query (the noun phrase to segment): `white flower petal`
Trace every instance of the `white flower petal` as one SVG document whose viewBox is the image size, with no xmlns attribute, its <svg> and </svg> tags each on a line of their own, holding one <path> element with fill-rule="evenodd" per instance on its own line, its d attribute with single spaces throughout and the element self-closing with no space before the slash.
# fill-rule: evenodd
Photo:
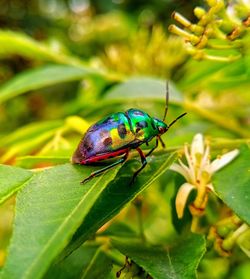
<svg viewBox="0 0 250 279">
<path fill-rule="evenodd" d="M 214 160 L 211 164 L 211 173 L 213 173 L 217 171 L 222 168 L 230 162 L 239 154 L 239 150 L 237 149 L 234 150 L 223 155 L 219 158 Z"/>
<path fill-rule="evenodd" d="M 188 168 L 181 160 L 178 160 L 179 163 L 181 167 L 185 170 L 187 174 L 187 179 L 186 177 L 187 182 L 194 183 L 195 183 L 195 175 L 192 168 Z"/>
<path fill-rule="evenodd" d="M 173 163 L 170 168 L 170 170 L 172 170 L 179 173 L 180 174 L 188 181 L 190 180 L 188 171 L 184 168 L 178 164 L 174 163 Z"/>
<path fill-rule="evenodd" d="M 190 170 L 191 168 L 193 171 L 194 165 L 193 158 L 191 156 L 188 149 L 188 145 L 186 143 L 184 146 L 184 153 Z"/>
<path fill-rule="evenodd" d="M 196 154 L 203 154 L 204 152 L 204 144 L 203 135 L 199 133 L 200 134 L 196 134 L 193 139 L 191 147 L 191 154 L 192 158 L 196 158 Z"/>
<path fill-rule="evenodd" d="M 179 219 L 183 217 L 183 215 L 186 203 L 189 195 L 194 188 L 195 190 L 195 186 L 191 184 L 187 183 L 184 183 L 179 189 L 176 198 L 175 203 L 177 214 L 177 215 Z"/>
<path fill-rule="evenodd" d="M 210 157 L 209 159 L 210 153 L 210 146 L 208 145 L 206 145 L 205 151 L 203 156 L 202 159 L 201 164 L 201 168 L 206 168 L 210 163 Z"/>
</svg>

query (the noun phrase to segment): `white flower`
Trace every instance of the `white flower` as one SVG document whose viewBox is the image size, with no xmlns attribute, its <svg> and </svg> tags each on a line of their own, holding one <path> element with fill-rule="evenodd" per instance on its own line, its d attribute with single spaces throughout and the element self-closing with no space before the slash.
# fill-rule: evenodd
<svg viewBox="0 0 250 279">
<path fill-rule="evenodd" d="M 207 200 L 207 192 L 213 190 L 213 186 L 211 182 L 211 178 L 214 173 L 226 165 L 231 161 L 239 154 L 239 150 L 236 149 L 221 156 L 211 162 L 210 159 L 210 146 L 207 144 L 205 144 L 202 134 L 196 134 L 192 142 L 190 150 L 189 149 L 187 143 L 184 147 L 184 153 L 186 158 L 187 164 L 185 164 L 180 160 L 178 160 L 179 164 L 174 163 L 170 169 L 179 173 L 186 179 L 186 182 L 180 187 L 176 197 L 176 207 L 178 218 L 182 218 L 183 216 L 184 210 L 188 197 L 192 190 L 197 189 L 197 195 L 192 207 L 198 210 L 204 210 Z"/>
</svg>

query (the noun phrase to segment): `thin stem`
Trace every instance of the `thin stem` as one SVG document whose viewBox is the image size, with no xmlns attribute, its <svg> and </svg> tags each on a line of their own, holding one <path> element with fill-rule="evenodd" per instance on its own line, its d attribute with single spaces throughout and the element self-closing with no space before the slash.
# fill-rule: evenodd
<svg viewBox="0 0 250 279">
<path fill-rule="evenodd" d="M 249 226 L 245 223 L 243 224 L 233 233 L 232 238 L 236 239 L 243 233 L 249 229 Z"/>
<path fill-rule="evenodd" d="M 237 60 L 241 58 L 242 57 L 239 53 L 239 55 L 223 56 L 215 56 L 204 53 L 203 58 L 204 59 L 212 61 L 225 62 L 232 62 Z"/>
<path fill-rule="evenodd" d="M 186 110 L 190 110 L 198 114 L 208 120 L 215 123 L 220 126 L 241 136 L 246 138 L 250 138 L 250 131 L 248 130 L 242 129 L 238 123 L 233 119 L 230 119 L 219 114 L 206 109 L 199 106 L 193 102 L 192 102 L 188 100 L 183 105 Z"/>
<path fill-rule="evenodd" d="M 245 223 L 243 223 L 238 229 L 233 232 L 233 234 L 226 238 L 222 243 L 222 248 L 227 251 L 231 250 L 233 247 L 235 243 L 241 234 L 242 234 L 246 231 L 249 230 L 249 226 Z"/>
<path fill-rule="evenodd" d="M 207 182 L 206 178 L 201 176 L 201 179 L 199 184 L 197 187 L 197 195 L 193 203 L 189 208 L 192 215 L 191 231 L 194 232 L 199 232 L 199 221 L 204 212 L 208 199 L 207 189 L 206 188 Z"/>
<path fill-rule="evenodd" d="M 198 216 L 194 216 L 192 217 L 191 228 L 191 232 L 195 233 L 199 232 L 199 222 L 200 218 Z"/>
<path fill-rule="evenodd" d="M 250 144 L 250 138 L 245 138 L 247 139 L 212 139 L 211 144 L 211 146 L 213 150 L 217 149 L 222 150 L 220 149 L 226 148 L 231 149 L 236 148 L 243 144 Z"/>
<path fill-rule="evenodd" d="M 133 203 L 134 203 L 136 209 L 138 220 L 139 230 L 139 234 L 143 242 L 147 241 L 146 240 L 146 238 L 144 232 L 143 226 L 142 209 L 142 202 L 141 198 L 137 197 L 134 201 Z"/>
</svg>

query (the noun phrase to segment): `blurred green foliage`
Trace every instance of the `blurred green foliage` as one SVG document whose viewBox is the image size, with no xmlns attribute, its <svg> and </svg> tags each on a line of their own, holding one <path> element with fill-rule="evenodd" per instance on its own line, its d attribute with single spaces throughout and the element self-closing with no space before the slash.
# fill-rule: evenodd
<svg viewBox="0 0 250 279">
<path fill-rule="evenodd" d="M 116 278 L 116 272 L 124 266 L 120 274 L 121 278 L 202 278 L 212 278 L 216 279 L 233 278 L 248 279 L 250 270 L 249 259 L 249 216 L 247 208 L 250 195 L 249 187 L 250 177 L 248 164 L 250 136 L 250 54 L 249 50 L 250 26 L 250 1 L 184 1 L 162 0 L 153 1 L 107 0 L 42 0 L 36 1 L 0 0 L 0 164 L 0 235 L 0 278 Z M 134 152 L 128 162 L 83 186 L 78 183 L 96 167 L 71 166 L 69 160 L 81 137 L 91 124 L 110 113 L 135 107 L 161 119 L 164 113 L 166 80 L 169 80 L 170 100 L 167 124 L 185 110 L 189 113 L 162 137 L 167 146 L 167 150 L 158 149 L 148 160 L 148 165 L 130 189 L 128 183 L 134 170 L 140 165 Z M 210 194 L 205 214 L 200 219 L 200 235 L 190 234 L 190 207 L 186 206 L 183 219 L 177 218 L 174 200 L 181 185 L 185 182 L 179 175 L 168 169 L 177 156 L 183 156 L 183 143 L 191 143 L 193 136 L 198 133 L 204 134 L 211 147 L 211 158 L 240 147 L 240 156 L 227 167 L 214 175 L 215 194 Z M 186 202 L 191 206 L 196 194 L 195 190 Z M 149 147 L 143 146 L 143 150 L 154 146 L 151 142 Z M 185 243 L 185 238 L 191 242 Z"/>
</svg>

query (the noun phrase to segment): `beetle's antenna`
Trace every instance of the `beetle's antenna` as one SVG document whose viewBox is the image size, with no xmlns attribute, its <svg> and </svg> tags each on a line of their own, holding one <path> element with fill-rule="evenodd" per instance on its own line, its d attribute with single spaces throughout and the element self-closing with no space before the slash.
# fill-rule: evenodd
<svg viewBox="0 0 250 279">
<path fill-rule="evenodd" d="M 178 120 L 187 114 L 186 112 L 184 113 L 179 116 L 168 125 L 168 129 Z"/>
<path fill-rule="evenodd" d="M 169 83 L 170 82 L 166 81 L 166 101 L 165 110 L 164 114 L 163 121 L 164 122 L 166 118 L 168 110 L 169 94 Z M 187 114 L 186 112 L 184 113 L 179 116 L 168 125 L 168 129 L 178 120 Z"/>
<path fill-rule="evenodd" d="M 170 82 L 166 81 L 166 102 L 164 115 L 163 120 L 164 123 L 168 110 L 168 106 L 169 98 L 169 83 Z"/>
</svg>

